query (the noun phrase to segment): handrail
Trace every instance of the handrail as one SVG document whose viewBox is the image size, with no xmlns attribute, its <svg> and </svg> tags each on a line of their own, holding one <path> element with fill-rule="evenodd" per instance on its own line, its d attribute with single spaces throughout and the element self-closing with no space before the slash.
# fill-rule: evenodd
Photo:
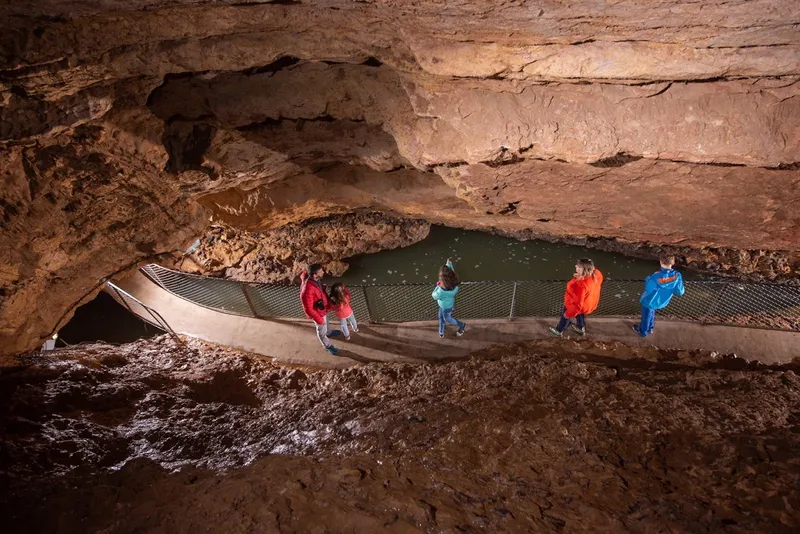
<svg viewBox="0 0 800 534">
<path fill-rule="evenodd" d="M 771 329 L 800 330 L 800 287 L 784 285 L 717 280 L 690 281 L 686 281 L 686 296 L 674 299 L 668 308 L 658 313 L 672 318 L 706 323 L 761 327 Z M 224 313 L 255 318 L 301 318 L 305 316 L 300 304 L 296 285 L 243 282 L 182 272 L 150 263 L 140 269 L 150 280 L 172 294 L 196 305 Z M 475 281 L 465 282 L 457 300 L 458 316 L 464 319 L 475 319 L 558 316 L 563 311 L 563 280 L 528 280 L 524 281 Z M 372 322 L 403 322 L 435 319 L 435 305 L 428 290 L 432 283 L 351 285 L 352 305 L 358 316 Z M 642 280 L 628 280 L 606 279 L 596 316 L 633 317 L 640 313 L 639 295 L 642 289 Z"/>
<path fill-rule="evenodd" d="M 158 311 L 145 304 L 132 295 L 121 288 L 109 280 L 105 280 L 105 285 L 116 293 L 118 302 L 122 304 L 133 314 L 165 331 L 178 343 L 182 345 L 183 341 L 171 327 Z M 142 315 L 134 312 L 127 300 L 133 301 L 147 311 L 153 320 L 152 322 Z"/>
</svg>

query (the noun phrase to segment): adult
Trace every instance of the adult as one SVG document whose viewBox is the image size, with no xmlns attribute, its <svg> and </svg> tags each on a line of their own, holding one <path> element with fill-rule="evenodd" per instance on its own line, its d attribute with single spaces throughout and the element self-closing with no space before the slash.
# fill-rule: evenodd
<svg viewBox="0 0 800 534">
<path fill-rule="evenodd" d="M 337 336 L 340 332 L 336 330 L 329 330 L 327 314 L 330 310 L 330 303 L 327 293 L 327 287 L 320 282 L 325 273 L 321 264 L 311 264 L 301 275 L 300 299 L 306 316 L 314 322 L 318 339 L 325 349 L 333 355 L 337 355 L 338 351 L 329 340 L 329 336 Z"/>
<path fill-rule="evenodd" d="M 653 332 L 655 320 L 655 311 L 666 307 L 670 303 L 672 296 L 681 296 L 686 292 L 681 273 L 673 269 L 675 259 L 673 255 L 663 254 L 659 257 L 661 269 L 645 279 L 645 289 L 639 300 L 642 306 L 642 314 L 640 323 L 632 327 L 641 337 L 645 337 Z"/>
</svg>

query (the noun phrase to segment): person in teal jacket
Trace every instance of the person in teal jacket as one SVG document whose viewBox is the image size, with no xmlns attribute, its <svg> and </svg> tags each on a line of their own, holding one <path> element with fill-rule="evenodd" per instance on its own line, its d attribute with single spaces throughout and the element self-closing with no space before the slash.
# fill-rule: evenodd
<svg viewBox="0 0 800 534">
<path fill-rule="evenodd" d="M 448 258 L 446 264 L 440 268 L 438 282 L 432 294 L 432 298 L 437 301 L 439 308 L 438 312 L 439 328 L 439 337 L 444 337 L 445 324 L 449 323 L 459 327 L 456 333 L 459 337 L 464 334 L 466 324 L 454 318 L 452 315 L 455 303 L 455 297 L 459 290 L 459 279 L 455 272 L 451 259 Z"/>
<path fill-rule="evenodd" d="M 674 296 L 681 296 L 686 292 L 681 273 L 672 269 L 676 260 L 673 255 L 661 254 L 660 259 L 661 270 L 647 277 L 645 281 L 645 289 L 639 300 L 642 306 L 642 317 L 640 323 L 632 327 L 640 336 L 645 337 L 653 332 L 655 319 L 655 311 L 666 307 Z"/>
</svg>

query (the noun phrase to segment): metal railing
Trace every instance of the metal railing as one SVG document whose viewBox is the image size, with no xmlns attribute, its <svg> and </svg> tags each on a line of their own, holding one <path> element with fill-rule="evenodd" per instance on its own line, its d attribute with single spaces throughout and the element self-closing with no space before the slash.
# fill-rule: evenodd
<svg viewBox="0 0 800 534">
<path fill-rule="evenodd" d="M 660 317 L 706 323 L 727 324 L 786 330 L 800 330 L 800 287 L 728 281 L 686 281 L 686 295 L 674 298 L 667 308 L 658 312 Z M 185 273 L 150 264 L 140 269 L 152 281 L 175 295 L 198 305 L 229 314 L 260 318 L 305 318 L 299 299 L 298 286 L 241 282 Z M 455 315 L 460 319 L 477 319 L 531 317 L 554 317 L 562 314 L 565 280 L 533 281 L 463 282 L 456 301 Z M 431 297 L 433 284 L 349 285 L 352 296 L 351 304 L 358 320 L 375 322 L 400 322 L 433 320 L 437 319 L 437 308 Z M 638 299 L 643 288 L 642 280 L 607 280 L 603 284 L 600 304 L 593 316 L 637 317 L 641 309 Z"/>
<path fill-rule="evenodd" d="M 160 313 L 154 309 L 146 305 L 110 281 L 106 280 L 105 285 L 110 295 L 119 303 L 125 307 L 133 314 L 150 324 L 170 334 L 177 343 L 183 344 L 183 341 L 169 325 Z"/>
</svg>

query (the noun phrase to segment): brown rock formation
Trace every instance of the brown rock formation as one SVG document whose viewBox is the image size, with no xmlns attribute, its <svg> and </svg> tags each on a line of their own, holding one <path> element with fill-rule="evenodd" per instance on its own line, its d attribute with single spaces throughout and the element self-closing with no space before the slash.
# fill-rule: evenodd
<svg viewBox="0 0 800 534">
<path fill-rule="evenodd" d="M 411 245 L 427 237 L 431 225 L 423 221 L 399 219 L 376 213 L 359 214 L 335 216 L 322 220 L 287 225 L 275 230 L 259 233 L 252 233 L 225 226 L 211 226 L 203 236 L 197 249 L 180 261 L 177 267 L 185 271 L 211 275 L 218 275 L 238 280 L 260 282 L 293 282 L 309 264 L 319 263 L 325 266 L 327 271 L 335 276 L 341 276 L 349 266 L 339 259 Z"/>
<path fill-rule="evenodd" d="M 800 528 L 800 467 L 797 462 L 800 385 L 796 366 L 769 367 L 711 353 L 670 351 L 588 342 L 533 342 L 489 349 L 468 360 L 444 365 L 380 364 L 330 372 L 282 368 L 260 358 L 191 341 L 181 348 L 165 338 L 118 347 L 95 344 L 26 359 L 27 369 L 0 374 L 0 435 L 4 447 L 0 458 L 1 508 L 6 532 L 274 531 L 431 532 L 649 532 L 669 528 L 679 531 L 791 532 Z"/>
<path fill-rule="evenodd" d="M 776 257 L 767 270 L 793 276 L 800 247 L 800 36 L 800 4 L 775 0 L 571 2 L 381 1 L 371 3 L 328 0 L 242 2 L 199 0 L 0 2 L 0 159 L 2 163 L 0 295 L 0 352 L 30 349 L 68 317 L 71 306 L 103 277 L 152 253 L 184 248 L 198 235 L 208 215 L 241 231 L 261 232 L 289 224 L 365 209 L 441 223 L 519 235 L 620 244 L 629 248 L 670 246 L 696 253 L 719 251 L 734 261 L 728 272 L 749 271 L 752 257 Z"/>
</svg>

